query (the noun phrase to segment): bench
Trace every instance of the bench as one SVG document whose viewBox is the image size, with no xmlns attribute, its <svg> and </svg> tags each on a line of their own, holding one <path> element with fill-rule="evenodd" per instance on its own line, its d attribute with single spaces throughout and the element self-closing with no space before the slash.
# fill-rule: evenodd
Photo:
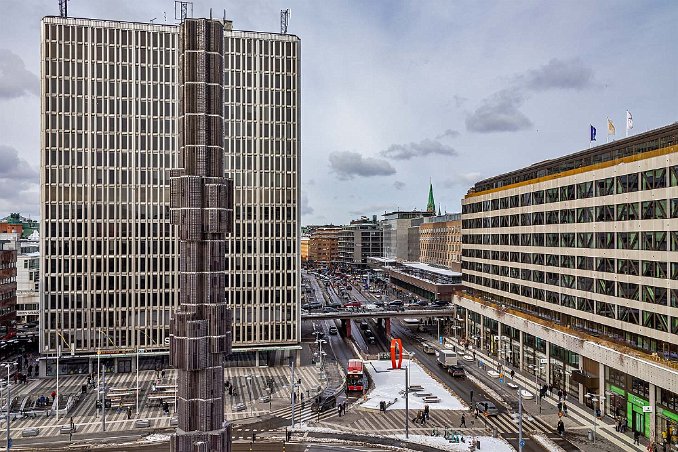
<svg viewBox="0 0 678 452">
<path fill-rule="evenodd" d="M 22 430 L 22 437 L 34 437 L 39 435 L 40 431 L 40 429 L 35 427 L 30 427 L 32 428 L 27 428 Z"/>
<path fill-rule="evenodd" d="M 439 398 L 436 396 L 426 396 L 428 397 L 424 397 L 423 400 L 426 403 L 436 403 L 440 402 L 440 398 Z"/>
</svg>

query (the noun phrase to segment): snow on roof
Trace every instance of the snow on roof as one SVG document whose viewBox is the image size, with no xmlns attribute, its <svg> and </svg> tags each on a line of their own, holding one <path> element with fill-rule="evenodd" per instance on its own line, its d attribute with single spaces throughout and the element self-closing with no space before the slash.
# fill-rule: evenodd
<svg viewBox="0 0 678 452">
<path fill-rule="evenodd" d="M 461 276 L 461 273 L 452 271 L 451 270 L 443 269 L 419 262 L 404 262 L 403 265 L 411 268 L 426 271 L 440 275 L 454 277 L 454 276 L 459 277 Z"/>
</svg>

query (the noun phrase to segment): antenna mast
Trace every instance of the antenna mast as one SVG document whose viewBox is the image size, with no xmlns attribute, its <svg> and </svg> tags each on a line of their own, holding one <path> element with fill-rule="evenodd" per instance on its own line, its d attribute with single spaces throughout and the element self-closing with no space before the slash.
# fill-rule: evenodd
<svg viewBox="0 0 678 452">
<path fill-rule="evenodd" d="M 287 34 L 290 13 L 290 9 L 284 9 L 286 10 L 281 10 L 281 34 Z"/>
<path fill-rule="evenodd" d="M 65 18 L 68 16 L 67 9 L 67 2 L 70 0 L 58 0 L 59 7 L 60 13 L 60 17 Z"/>
</svg>

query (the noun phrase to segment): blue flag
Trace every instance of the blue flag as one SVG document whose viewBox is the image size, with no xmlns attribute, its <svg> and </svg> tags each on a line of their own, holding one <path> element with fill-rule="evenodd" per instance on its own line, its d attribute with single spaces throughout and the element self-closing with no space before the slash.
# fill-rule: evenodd
<svg viewBox="0 0 678 452">
<path fill-rule="evenodd" d="M 594 126 L 590 125 L 590 141 L 596 141 L 596 129 Z"/>
</svg>

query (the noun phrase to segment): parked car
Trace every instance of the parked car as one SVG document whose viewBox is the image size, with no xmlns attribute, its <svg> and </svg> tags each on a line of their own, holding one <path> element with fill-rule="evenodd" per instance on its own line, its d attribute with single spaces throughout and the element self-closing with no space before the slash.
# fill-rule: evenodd
<svg viewBox="0 0 678 452">
<path fill-rule="evenodd" d="M 476 403 L 476 407 L 480 414 L 484 414 L 486 411 L 488 416 L 495 416 L 499 414 L 499 410 L 498 409 L 493 402 L 489 401 L 480 401 Z"/>
<path fill-rule="evenodd" d="M 338 330 L 336 326 L 330 326 L 329 330 L 329 334 L 332 335 L 336 335 L 338 334 Z"/>
<path fill-rule="evenodd" d="M 464 368 L 460 366 L 449 366 L 448 371 L 449 374 L 456 378 L 465 378 L 466 374 Z"/>
</svg>

